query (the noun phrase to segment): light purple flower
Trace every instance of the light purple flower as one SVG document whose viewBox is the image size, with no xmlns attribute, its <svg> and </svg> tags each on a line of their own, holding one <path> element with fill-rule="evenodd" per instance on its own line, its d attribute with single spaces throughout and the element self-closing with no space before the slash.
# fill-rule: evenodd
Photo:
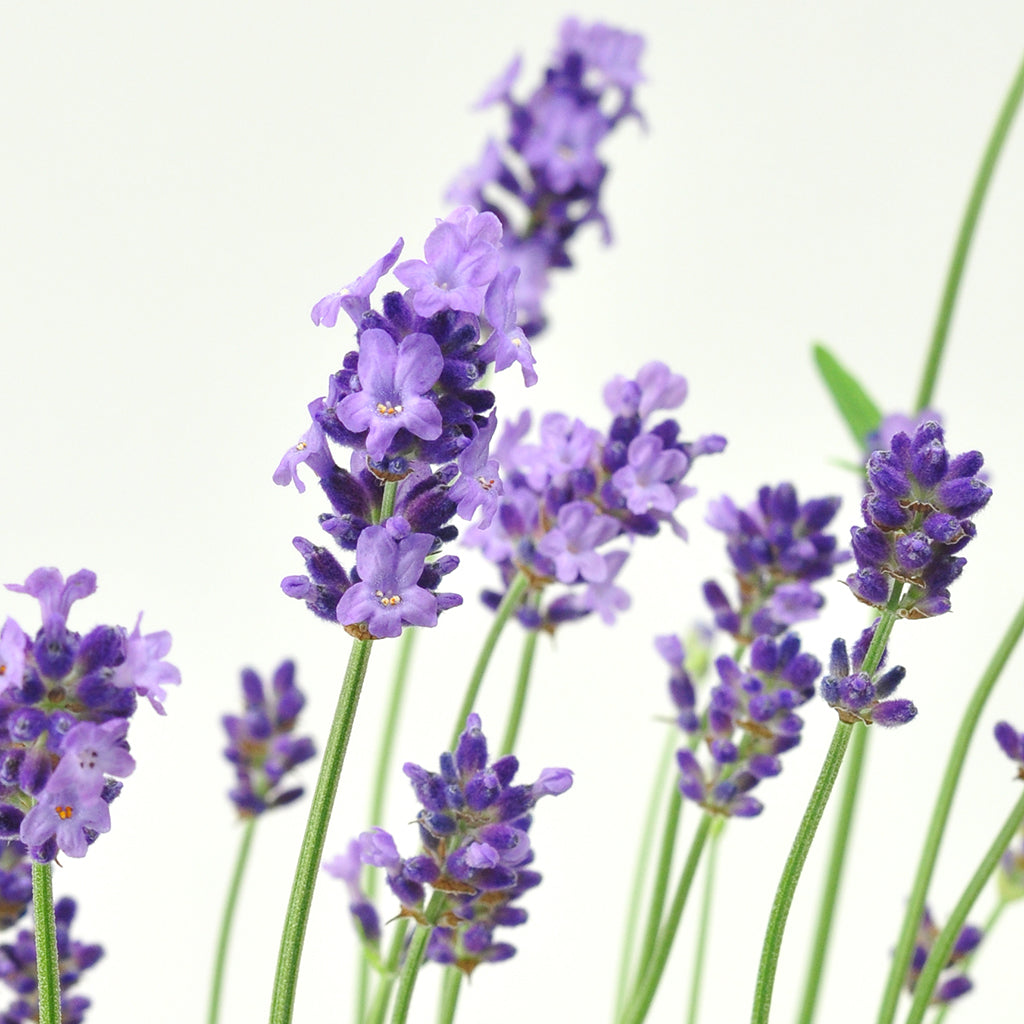
<svg viewBox="0 0 1024 1024">
<path fill-rule="evenodd" d="M 358 326 L 362 317 L 370 308 L 369 298 L 381 277 L 388 273 L 394 265 L 403 248 L 403 239 L 399 238 L 391 250 L 380 259 L 363 275 L 340 291 L 324 297 L 315 304 L 311 312 L 311 318 L 317 326 L 334 327 L 340 310 L 344 309 L 354 323 Z"/>
<path fill-rule="evenodd" d="M 631 599 L 627 591 L 613 582 L 628 559 L 628 551 L 616 550 L 603 555 L 607 569 L 606 578 L 602 581 L 589 583 L 583 595 L 583 606 L 590 611 L 597 612 L 607 625 L 613 625 L 618 612 L 624 611 L 630 607 Z"/>
<path fill-rule="evenodd" d="M 440 411 L 428 395 L 441 374 L 444 360 L 436 341 L 428 335 L 417 333 L 409 335 L 398 345 L 386 331 L 374 328 L 364 332 L 360 340 L 358 375 L 363 390 L 347 395 L 337 406 L 337 417 L 347 429 L 357 432 L 368 431 L 366 446 L 371 457 L 376 460 L 383 458 L 396 433 L 402 428 L 425 440 L 435 440 L 443 429 Z"/>
<path fill-rule="evenodd" d="M 61 744 L 61 760 L 54 774 L 60 777 L 58 781 L 77 782 L 85 789 L 102 790 L 106 774 L 122 778 L 131 774 L 135 768 L 135 761 L 129 752 L 126 737 L 128 729 L 128 719 L 116 718 L 100 724 L 89 722 L 79 722 L 68 731 Z"/>
<path fill-rule="evenodd" d="M 393 838 L 388 832 L 378 826 L 368 831 L 361 833 L 358 839 L 360 857 L 363 863 L 371 866 L 384 867 L 391 874 L 402 862 Z"/>
<path fill-rule="evenodd" d="M 484 312 L 494 330 L 479 353 L 480 358 L 494 361 L 496 371 L 502 371 L 516 362 L 520 364 L 525 385 L 531 386 L 537 383 L 538 377 L 534 368 L 535 361 L 527 336 L 517 324 L 516 289 L 520 274 L 519 267 L 513 267 L 494 278 L 485 295 Z"/>
<path fill-rule="evenodd" d="M 345 591 L 337 605 L 337 619 L 343 625 L 364 624 L 371 635 L 378 638 L 400 636 L 403 625 L 435 626 L 437 619 L 437 596 L 416 584 L 424 570 L 424 561 L 434 541 L 432 534 L 410 533 L 396 540 L 386 526 L 369 526 L 360 533 L 356 549 L 356 566 L 360 581 Z"/>
<path fill-rule="evenodd" d="M 498 253 L 502 231 L 500 220 L 492 213 L 478 213 L 472 206 L 463 206 L 454 211 L 445 220 L 439 221 L 424 244 L 425 261 L 409 260 L 397 265 L 394 276 L 410 289 L 410 298 L 414 309 L 419 315 L 429 317 L 443 309 L 461 310 L 477 315 L 482 311 L 485 292 L 499 269 Z"/>
<path fill-rule="evenodd" d="M 170 650 L 172 642 L 171 634 L 164 630 L 142 636 L 140 629 L 142 614 L 140 612 L 133 630 L 127 639 L 126 656 L 124 662 L 116 668 L 111 680 L 115 685 L 126 688 L 133 687 L 140 696 L 147 697 L 158 714 L 164 715 L 163 702 L 166 698 L 165 686 L 181 684 L 180 671 L 174 666 L 162 660 Z"/>
<path fill-rule="evenodd" d="M 25 662 L 25 648 L 28 638 L 16 621 L 8 616 L 0 632 L 0 694 L 10 688 L 20 686 L 23 679 Z"/>
<path fill-rule="evenodd" d="M 76 778 L 59 778 L 55 772 L 40 795 L 38 801 L 25 816 L 20 829 L 20 840 L 30 848 L 39 847 L 55 836 L 58 848 L 71 857 L 84 857 L 89 845 L 89 833 L 104 833 L 110 830 L 109 806 L 90 781 Z"/>
<path fill-rule="evenodd" d="M 499 465 L 496 459 L 489 457 L 489 448 L 497 423 L 496 414 L 492 411 L 487 423 L 460 454 L 457 462 L 460 475 L 449 490 L 449 497 L 457 506 L 457 514 L 466 521 L 471 520 L 478 507 L 483 509 L 478 522 L 481 529 L 489 527 L 504 489 L 499 476 Z"/>
<path fill-rule="evenodd" d="M 573 781 L 573 773 L 571 769 L 550 767 L 542 770 L 537 780 L 530 789 L 535 800 L 547 795 L 559 795 L 571 788 Z"/>
<path fill-rule="evenodd" d="M 639 68 L 639 61 L 644 45 L 644 38 L 637 34 L 630 33 L 599 23 L 584 27 L 576 18 L 569 18 L 561 25 L 559 56 L 563 58 L 574 51 L 583 58 L 587 71 L 598 71 L 598 87 L 606 82 L 624 89 L 628 89 L 643 81 L 644 77 Z"/>
<path fill-rule="evenodd" d="M 22 584 L 7 584 L 6 589 L 38 598 L 41 608 L 43 629 L 48 635 L 65 629 L 71 605 L 77 600 L 90 596 L 96 589 L 96 575 L 92 571 L 83 569 L 73 574 L 65 581 L 62 574 L 57 568 L 43 568 L 35 569 Z"/>
<path fill-rule="evenodd" d="M 688 489 L 688 494 L 679 495 L 680 485 L 676 482 L 688 469 L 689 462 L 685 454 L 677 449 L 665 449 L 661 438 L 654 434 L 643 434 L 631 440 L 627 452 L 628 463 L 613 474 L 612 483 L 624 495 L 629 512 L 639 515 L 654 510 L 670 514 L 683 498 L 693 493 L 693 488 Z"/>
<path fill-rule="evenodd" d="M 537 550 L 554 562 L 558 579 L 564 583 L 573 583 L 580 577 L 589 582 L 601 582 L 607 578 L 608 568 L 603 556 L 594 549 L 619 534 L 618 522 L 612 517 L 601 515 L 590 502 L 576 501 L 562 506 L 558 513 L 557 525 L 538 542 Z"/>
<path fill-rule="evenodd" d="M 299 477 L 297 471 L 299 464 L 309 464 L 317 476 L 326 475 L 334 465 L 324 432 L 315 416 L 324 410 L 324 400 L 321 396 L 309 404 L 308 411 L 313 418 L 310 427 L 302 436 L 298 443 L 288 450 L 282 458 L 273 475 L 273 481 L 282 487 L 292 482 L 300 493 L 304 492 L 305 486 Z"/>
</svg>

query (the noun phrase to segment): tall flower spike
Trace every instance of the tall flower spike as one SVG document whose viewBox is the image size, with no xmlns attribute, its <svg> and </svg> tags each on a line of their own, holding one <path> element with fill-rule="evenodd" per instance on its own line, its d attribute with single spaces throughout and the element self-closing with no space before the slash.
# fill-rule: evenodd
<svg viewBox="0 0 1024 1024">
<path fill-rule="evenodd" d="M 410 858 L 402 858 L 392 836 L 379 827 L 361 835 L 358 842 L 362 863 L 385 869 L 389 887 L 401 904 L 401 914 L 423 923 L 427 886 L 444 893 L 447 901 L 427 944 L 427 959 L 452 965 L 468 975 L 482 962 L 505 960 L 514 954 L 516 947 L 494 938 L 495 928 L 523 924 L 527 913 L 513 902 L 540 882 L 541 876 L 530 868 L 534 857 L 528 833 L 532 823 L 532 809 L 542 797 L 561 794 L 572 786 L 572 772 L 563 768 L 546 768 L 532 785 L 512 784 L 519 762 L 510 754 L 488 765 L 488 750 L 478 714 L 470 714 L 454 751 L 441 754 L 438 773 L 408 762 L 403 768 L 422 806 L 417 818 L 422 852 Z M 331 862 L 330 871 L 352 887 L 356 873 L 350 855 Z M 365 908 L 356 915 L 365 935 Z"/>
<path fill-rule="evenodd" d="M 71 857 L 83 857 L 92 843 L 112 826 L 109 806 L 136 765 L 127 742 L 129 720 L 142 696 L 162 715 L 167 686 L 180 683 L 179 671 L 164 660 L 172 641 L 167 632 L 141 634 L 141 615 L 131 633 L 121 626 L 97 626 L 83 636 L 67 626 L 72 604 L 95 591 L 96 575 L 84 569 L 65 580 L 58 570 L 44 567 L 33 572 L 23 584 L 8 585 L 9 590 L 35 597 L 41 605 L 42 626 L 33 640 L 10 618 L 0 632 L 0 839 L 24 843 L 32 860 L 46 863 L 62 851 Z"/>
</svg>

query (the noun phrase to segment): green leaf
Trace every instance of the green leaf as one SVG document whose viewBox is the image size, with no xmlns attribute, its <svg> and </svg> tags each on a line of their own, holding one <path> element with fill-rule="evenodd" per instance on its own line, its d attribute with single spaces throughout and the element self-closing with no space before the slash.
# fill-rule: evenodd
<svg viewBox="0 0 1024 1024">
<path fill-rule="evenodd" d="M 821 344 L 814 344 L 813 349 L 814 359 L 822 378 L 834 401 L 840 414 L 850 430 L 859 449 L 863 449 L 866 437 L 880 426 L 882 416 L 878 407 L 858 381 L 839 362 L 834 355 Z"/>
</svg>

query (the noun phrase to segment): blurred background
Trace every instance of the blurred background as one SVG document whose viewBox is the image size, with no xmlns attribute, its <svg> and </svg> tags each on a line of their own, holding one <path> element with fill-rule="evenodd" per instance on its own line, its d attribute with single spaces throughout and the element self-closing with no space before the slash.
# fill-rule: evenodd
<svg viewBox="0 0 1024 1024">
<path fill-rule="evenodd" d="M 832 463 L 854 453 L 809 360 L 813 340 L 829 343 L 889 411 L 912 403 L 949 256 L 977 163 L 1024 46 L 1024 7 L 1014 2 L 627 4 L 586 0 L 564 11 L 547 3 L 246 4 L 185 0 L 173 5 L 59 2 L 5 6 L 0 33 L 4 198 L 0 206 L 0 425 L 3 489 L 0 580 L 20 582 L 38 565 L 95 569 L 101 589 L 73 613 L 72 626 L 109 622 L 171 630 L 183 682 L 162 719 L 141 707 L 130 733 L 138 767 L 113 809 L 113 828 L 87 855 L 55 871 L 55 891 L 79 899 L 78 937 L 103 943 L 108 955 L 84 983 L 96 1020 L 197 1021 L 204 1012 L 213 937 L 238 840 L 219 716 L 239 706 L 238 671 L 246 664 L 265 674 L 291 656 L 310 701 L 304 723 L 322 746 L 347 656 L 348 637 L 280 594 L 279 579 L 302 569 L 291 537 L 316 537 L 323 498 L 273 486 L 270 475 L 353 338 L 311 325 L 310 305 L 360 274 L 402 234 L 416 258 L 450 181 L 504 125 L 499 109 L 474 114 L 470 106 L 517 52 L 525 57 L 522 88 L 533 88 L 568 13 L 644 33 L 646 83 L 637 94 L 650 130 L 627 122 L 603 150 L 611 169 L 605 202 L 617 240 L 606 250 L 593 230 L 578 238 L 576 270 L 557 276 L 549 296 L 550 329 L 535 345 L 541 383 L 526 394 L 514 370 L 499 380 L 499 412 L 562 410 L 604 426 L 603 382 L 659 358 L 690 379 L 684 431 L 727 434 L 729 449 L 693 472 L 701 494 L 681 510 L 692 537 L 638 544 L 622 579 L 634 603 L 613 629 L 589 620 L 542 639 L 519 755 L 525 780 L 552 764 L 576 770 L 574 790 L 540 806 L 532 835 L 544 884 L 529 896 L 514 960 L 478 971 L 463 991 L 460 1020 L 607 1020 L 631 866 L 668 704 L 665 672 L 651 639 L 703 617 L 700 582 L 727 573 L 720 537 L 702 523 L 707 499 L 726 492 L 745 505 L 762 483 L 793 480 L 801 496 L 841 493 L 840 534 L 857 519 L 858 480 Z M 875 736 L 820 1020 L 856 1024 L 873 1017 L 945 752 L 968 693 L 1020 599 L 1021 417 L 1024 124 L 1017 124 L 1001 161 L 972 252 L 936 397 L 951 450 L 982 449 L 995 491 L 946 618 L 898 626 L 890 649 L 921 712 L 911 727 Z M 467 601 L 421 639 L 385 822 L 366 822 L 367 786 L 395 644 L 376 644 L 327 848 L 333 853 L 371 823 L 387 826 L 411 852 L 415 804 L 400 763 L 436 763 L 488 618 L 475 596 L 495 578 L 473 551 L 449 582 Z M 809 704 L 803 743 L 763 791 L 764 815 L 731 825 L 723 842 L 703 1019 L 745 1021 L 774 885 L 833 728 L 833 712 Z M 223 1021 L 264 1018 L 306 802 L 261 821 L 238 918 Z M 963 782 L 930 903 L 944 918 L 1015 797 L 1011 766 L 989 737 L 998 717 L 1024 725 L 1023 657 L 1015 657 L 990 704 Z M 324 877 L 310 923 L 295 1020 L 349 1020 L 352 937 L 343 885 Z M 1024 906 L 1010 910 L 971 972 L 977 988 L 958 1010 L 964 1019 L 1006 1021 L 1018 1000 Z M 777 1020 L 791 1015 L 803 973 L 828 821 L 794 905 L 776 988 Z M 521 637 L 508 632 L 479 702 L 485 730 L 499 735 Z M 823 660 L 835 635 L 856 636 L 866 612 L 835 582 L 824 621 L 802 632 Z M 690 932 L 685 926 L 651 1021 L 680 1021 L 689 989 Z M 432 1020 L 436 970 L 424 973 L 413 1020 Z M 34 630 L 35 604 L 7 593 L 0 609 Z"/>
</svg>

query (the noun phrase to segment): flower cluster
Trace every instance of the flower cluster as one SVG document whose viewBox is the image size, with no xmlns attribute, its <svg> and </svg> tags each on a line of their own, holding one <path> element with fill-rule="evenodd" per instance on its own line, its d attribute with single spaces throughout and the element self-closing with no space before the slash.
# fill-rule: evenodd
<svg viewBox="0 0 1024 1024">
<path fill-rule="evenodd" d="M 99 834 L 110 830 L 109 803 L 121 792 L 121 781 L 135 769 L 125 736 L 139 696 L 146 697 L 161 715 L 166 686 L 181 682 L 178 670 L 163 660 L 172 643 L 168 632 L 141 634 L 141 614 L 131 634 L 121 626 L 97 626 L 84 635 L 67 628 L 68 614 L 74 602 L 95 592 L 96 574 L 83 569 L 65 580 L 59 570 L 45 567 L 32 572 L 23 585 L 8 585 L 7 589 L 37 598 L 42 609 L 42 627 L 32 639 L 9 617 L 0 632 L 0 838 L 21 840 L 33 861 L 52 861 L 59 851 L 80 858 Z"/>
<path fill-rule="evenodd" d="M 852 665 L 845 640 L 838 638 L 833 643 L 830 656 L 829 672 L 821 682 L 821 695 L 830 706 L 836 709 L 841 720 L 848 723 L 859 722 L 869 725 L 874 723 L 884 727 L 893 727 L 905 724 L 917 715 L 916 705 L 905 699 L 889 699 L 906 675 L 903 666 L 896 666 L 883 673 L 887 652 L 882 653 L 876 672 L 869 675 L 862 668 L 879 622 L 875 622 L 862 632 L 852 650 Z"/>
<path fill-rule="evenodd" d="M 532 822 L 531 810 L 540 798 L 565 792 L 572 784 L 572 772 L 562 768 L 546 768 L 532 785 L 513 785 L 519 761 L 509 754 L 488 765 L 488 751 L 479 716 L 471 713 L 454 751 L 441 754 L 439 773 L 408 762 L 404 769 L 422 806 L 417 818 L 423 852 L 410 858 L 401 858 L 392 835 L 378 827 L 358 838 L 361 862 L 385 869 L 389 887 L 402 905 L 402 914 L 425 924 L 426 885 L 445 895 L 445 904 L 432 931 L 426 954 L 429 960 L 453 965 L 468 975 L 480 962 L 505 960 L 516 952 L 512 944 L 494 941 L 495 927 L 521 925 L 527 918 L 526 911 L 512 903 L 540 882 L 542 876 L 528 867 L 534 860 L 528 833 Z M 332 872 L 349 881 L 355 876 L 352 864 L 344 860 Z M 371 919 L 363 909 L 356 913 L 364 936 L 372 932 Z M 358 889 L 352 902 L 360 904 Z"/>
<path fill-rule="evenodd" d="M 712 611 L 716 626 L 738 641 L 748 643 L 759 634 L 778 635 L 796 623 L 816 617 L 825 600 L 810 584 L 831 576 L 837 564 L 849 558 L 849 553 L 838 549 L 836 536 L 825 532 L 840 505 L 839 497 L 824 497 L 800 503 L 794 485 L 783 482 L 776 487 L 762 486 L 754 503 L 742 510 L 726 495 L 710 504 L 707 523 L 727 536 L 726 550 L 734 568 L 739 591 L 739 606 L 734 607 L 716 580 L 704 584 L 704 596 Z"/>
<path fill-rule="evenodd" d="M 920 618 L 942 614 L 950 610 L 949 585 L 960 576 L 966 560 L 956 556 L 977 533 L 972 517 L 987 504 L 992 492 L 979 475 L 984 459 L 977 450 L 951 458 L 944 444 L 942 429 L 936 421 L 927 421 L 910 434 L 900 431 L 893 436 L 890 450 L 873 452 L 867 463 L 869 489 L 861 504 L 865 526 L 854 528 L 851 541 L 859 570 L 845 581 L 860 601 L 881 609 L 888 603 L 894 580 L 907 587 L 899 599 L 898 612 L 904 618 Z"/>
<path fill-rule="evenodd" d="M 84 971 L 93 966 L 103 955 L 102 947 L 95 944 L 85 944 L 70 938 L 70 927 L 77 909 L 74 900 L 66 897 L 57 901 L 54 907 L 61 999 L 61 1024 L 81 1024 L 91 1001 L 86 997 L 69 993 Z M 1 1024 L 28 1024 L 39 1020 L 35 933 L 31 929 L 20 930 L 12 943 L 0 944 L 0 979 L 17 994 L 17 998 L 0 1017 Z"/>
<path fill-rule="evenodd" d="M 521 328 L 532 338 L 546 326 L 541 304 L 550 269 L 572 266 L 566 245 L 581 226 L 592 221 L 602 226 L 606 243 L 611 235 L 600 201 L 607 168 L 598 155 L 598 147 L 622 119 L 640 115 L 633 103 L 633 88 L 644 79 L 638 66 L 643 47 L 643 37 L 600 24 L 585 26 L 571 18 L 562 24 L 558 49 L 541 85 L 522 104 L 510 95 L 521 66 L 518 57 L 485 94 L 479 105 L 504 104 L 509 114 L 509 133 L 503 146 L 489 140 L 479 163 L 465 170 L 449 190 L 448 199 L 495 213 L 504 228 L 503 268 L 518 268 L 517 296 Z"/>
<path fill-rule="evenodd" d="M 456 514 L 468 522 L 481 507 L 485 518 L 502 487 L 488 449 L 496 424 L 493 393 L 480 385 L 489 367 L 519 363 L 528 382 L 536 380 L 528 342 L 516 323 L 514 272 L 499 267 L 502 228 L 496 216 L 466 206 L 439 221 L 425 242 L 425 259 L 399 262 L 402 240 L 351 285 L 315 304 L 313 320 L 332 327 L 342 309 L 355 323 L 358 349 L 348 353 L 329 381 L 327 395 L 309 404 L 312 422 L 301 441 L 286 453 L 273 476 L 276 483 L 305 489 L 297 470 L 304 464 L 314 471 L 333 508 L 320 523 L 342 550 L 356 552 L 356 568 L 346 571 L 329 550 L 300 537 L 293 542 L 305 560 L 308 575 L 286 577 L 282 588 L 323 618 L 336 620 L 360 637 L 398 636 L 404 625 L 435 625 L 438 612 L 462 602 L 457 594 L 437 594 L 441 579 L 458 564 L 455 556 L 434 557 L 459 531 L 449 523 Z M 391 269 L 405 290 L 387 292 L 378 311 L 369 302 L 380 281 Z M 385 482 L 398 483 L 393 510 L 382 508 Z M 348 448 L 351 456 L 336 463 L 330 442 Z"/>
<path fill-rule="evenodd" d="M 983 930 L 971 925 L 966 925 L 959 934 L 943 973 L 944 978 L 938 986 L 930 1001 L 932 1005 L 944 1005 L 965 994 L 973 987 L 972 983 L 965 975 L 955 968 L 976 949 L 984 936 Z M 906 982 L 907 991 L 913 993 L 920 975 L 925 965 L 940 931 L 934 922 L 929 911 L 926 907 L 919 927 Z"/>
<path fill-rule="evenodd" d="M 725 439 L 717 435 L 703 436 L 692 442 L 680 440 L 680 423 L 670 418 L 651 425 L 654 412 L 678 408 L 686 398 L 687 382 L 661 362 L 645 364 L 634 380 L 618 377 L 607 385 L 603 397 L 614 418 L 607 435 L 561 412 L 543 416 L 537 443 L 523 441 L 532 424 L 528 412 L 506 428 L 497 448 L 505 487 L 489 529 L 471 528 L 464 539 L 500 567 L 506 589 L 518 573 L 525 573 L 536 592 L 557 581 L 572 588 L 541 609 L 526 604 L 517 613 L 525 627 L 552 630 L 559 624 L 597 611 L 608 624 L 629 604 L 628 593 L 614 582 L 629 555 L 625 549 L 606 549 L 615 539 L 657 535 L 663 522 L 684 538 L 686 532 L 673 516 L 678 505 L 696 492 L 685 480 L 696 457 L 724 450 Z M 487 592 L 483 599 L 494 608 L 500 603 L 503 593 Z"/>
<path fill-rule="evenodd" d="M 678 711 L 677 722 L 695 739 L 703 734 L 712 763 L 706 770 L 689 747 L 677 751 L 681 793 L 709 811 L 726 816 L 758 816 L 764 805 L 749 793 L 763 778 L 778 775 L 782 767 L 779 756 L 799 743 L 803 721 L 795 710 L 815 694 L 815 682 L 821 670 L 820 662 L 809 653 L 801 652 L 799 636 L 790 632 L 779 639 L 762 634 L 749 647 L 750 668 L 745 670 L 731 657 L 721 656 L 714 662 L 719 681 L 711 688 L 705 720 L 695 713 L 695 689 L 685 665 L 685 651 L 677 637 L 659 637 L 657 647 L 672 669 L 670 692 Z"/>
<path fill-rule="evenodd" d="M 301 797 L 304 789 L 300 786 L 282 787 L 288 772 L 316 755 L 312 739 L 293 735 L 297 717 L 305 703 L 305 698 L 295 683 L 295 664 L 288 659 L 275 670 L 269 695 L 259 676 L 251 669 L 244 669 L 241 681 L 245 709 L 242 715 L 224 715 L 222 721 L 230 741 L 224 755 L 236 768 L 236 785 L 229 795 L 242 817 L 256 817 L 271 808 L 283 806 Z"/>
</svg>

